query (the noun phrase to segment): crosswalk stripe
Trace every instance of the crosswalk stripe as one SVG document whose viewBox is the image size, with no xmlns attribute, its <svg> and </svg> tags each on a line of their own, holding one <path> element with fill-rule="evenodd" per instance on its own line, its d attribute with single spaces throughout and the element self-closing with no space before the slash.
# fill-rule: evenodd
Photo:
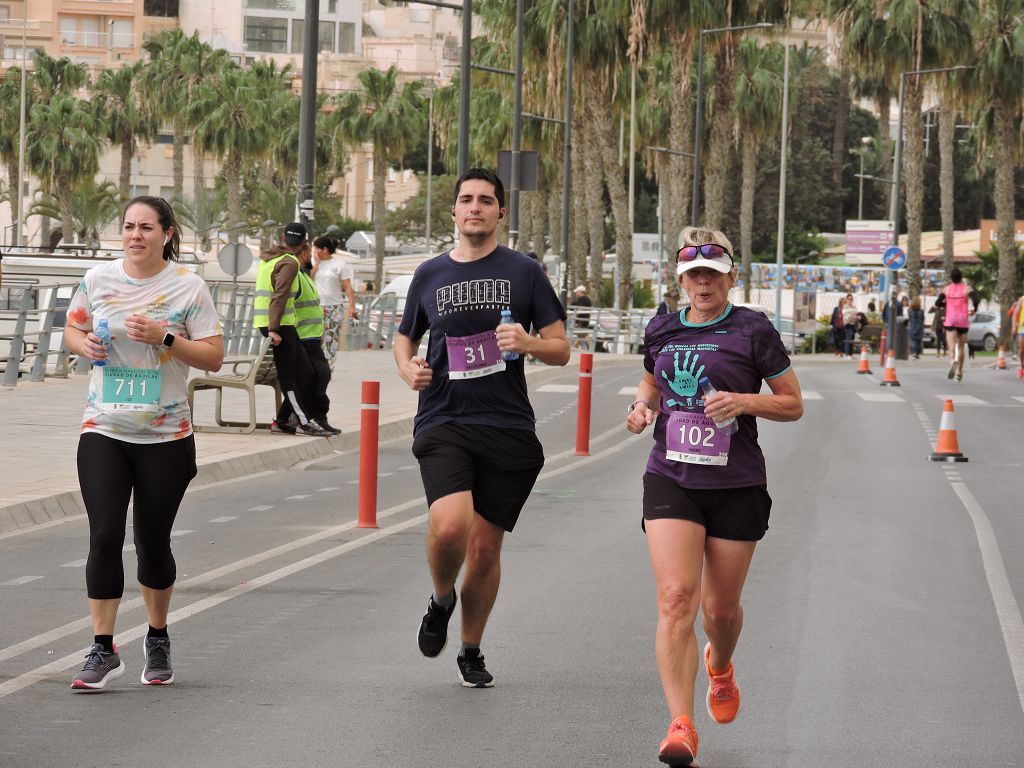
<svg viewBox="0 0 1024 768">
<path fill-rule="evenodd" d="M 819 392 L 811 390 L 806 390 L 802 392 L 803 400 L 823 400 L 822 396 Z"/>
<path fill-rule="evenodd" d="M 953 394 L 936 394 L 936 398 L 943 401 L 948 400 L 952 400 L 955 407 L 961 406 L 986 405 L 990 403 L 973 396 Z"/>
<path fill-rule="evenodd" d="M 867 402 L 903 403 L 907 402 L 897 395 L 888 393 L 857 393 L 860 398 Z"/>
<path fill-rule="evenodd" d="M 539 387 L 535 390 L 536 392 L 549 393 L 575 393 L 578 389 L 578 385 L 547 384 Z"/>
</svg>

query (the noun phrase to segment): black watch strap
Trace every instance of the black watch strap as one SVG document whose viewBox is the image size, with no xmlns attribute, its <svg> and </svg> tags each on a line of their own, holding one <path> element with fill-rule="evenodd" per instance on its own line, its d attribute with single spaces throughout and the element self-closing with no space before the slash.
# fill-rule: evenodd
<svg viewBox="0 0 1024 768">
<path fill-rule="evenodd" d="M 167 332 L 164 337 L 162 342 L 163 346 L 170 348 L 176 338 L 174 334 Z"/>
</svg>

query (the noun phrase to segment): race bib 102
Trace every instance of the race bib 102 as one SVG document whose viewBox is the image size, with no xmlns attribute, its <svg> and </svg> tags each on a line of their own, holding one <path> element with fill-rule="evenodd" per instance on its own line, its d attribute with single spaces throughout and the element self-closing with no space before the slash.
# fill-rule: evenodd
<svg viewBox="0 0 1024 768">
<path fill-rule="evenodd" d="M 159 409 L 159 403 L 162 379 L 161 369 L 118 367 L 103 367 L 103 411 L 155 412 Z"/>
<path fill-rule="evenodd" d="M 463 337 L 446 337 L 450 379 L 468 379 L 486 376 L 506 370 L 506 366 L 497 343 L 496 334 L 494 330 Z"/>
<path fill-rule="evenodd" d="M 674 411 L 670 416 L 666 429 L 666 459 L 678 462 L 712 466 L 726 466 L 732 436 L 717 429 L 713 421 L 702 413 L 682 411 Z"/>
</svg>

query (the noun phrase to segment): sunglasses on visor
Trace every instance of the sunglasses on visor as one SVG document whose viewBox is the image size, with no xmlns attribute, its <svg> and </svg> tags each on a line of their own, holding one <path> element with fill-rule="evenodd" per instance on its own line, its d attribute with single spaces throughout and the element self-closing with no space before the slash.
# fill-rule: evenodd
<svg viewBox="0 0 1024 768">
<path fill-rule="evenodd" d="M 690 245 L 680 248 L 677 254 L 677 262 L 690 262 L 700 258 L 715 260 L 721 259 L 723 255 L 728 257 L 732 264 L 732 256 L 723 246 L 712 243 L 707 243 L 699 246 Z"/>
</svg>

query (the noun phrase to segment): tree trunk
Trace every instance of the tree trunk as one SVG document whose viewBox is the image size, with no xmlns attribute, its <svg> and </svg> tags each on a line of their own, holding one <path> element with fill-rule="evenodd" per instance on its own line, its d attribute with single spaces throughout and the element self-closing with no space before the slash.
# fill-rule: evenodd
<svg viewBox="0 0 1024 768">
<path fill-rule="evenodd" d="M 672 75 L 675 86 L 670 91 L 670 109 L 669 148 L 675 152 L 693 153 L 694 107 L 691 96 L 691 75 L 693 52 L 693 36 L 683 33 L 675 33 L 671 42 L 673 54 Z M 679 234 L 689 221 L 692 196 L 693 157 L 671 154 L 668 161 L 669 171 L 666 187 L 668 193 L 663 200 L 665 239 L 667 252 L 674 252 L 678 247 Z"/>
<path fill-rule="evenodd" d="M 585 269 L 581 274 L 581 282 L 586 282 L 590 297 L 598 297 L 603 275 L 604 231 L 605 210 L 603 190 L 604 182 L 599 151 L 599 141 L 593 119 L 589 116 L 585 123 L 586 135 L 583 139 L 581 151 L 585 168 L 584 179 L 584 187 L 586 218 L 584 219 L 589 243 L 589 259 L 583 263 Z"/>
<path fill-rule="evenodd" d="M 836 108 L 833 132 L 832 153 L 832 188 L 838 193 L 843 189 L 843 171 L 847 155 L 846 149 L 848 126 L 850 111 L 850 69 L 844 58 L 838 74 L 838 88 Z M 844 231 L 844 225 L 843 206 L 845 195 L 837 194 L 833 226 L 836 232 Z"/>
<path fill-rule="evenodd" d="M 12 235 L 14 244 L 19 244 L 21 241 L 14 236 L 20 236 L 24 227 L 24 221 L 22 220 L 23 212 L 16 210 L 18 203 L 18 189 L 21 182 L 19 178 L 17 160 L 8 164 L 7 169 L 10 208 L 12 212 L 11 221 L 15 225 Z"/>
<path fill-rule="evenodd" d="M 519 234 L 517 242 L 517 248 L 520 252 L 527 253 L 535 250 L 532 239 L 534 226 L 533 221 L 533 202 L 535 193 L 520 190 L 519 197 L 519 209 L 520 213 L 519 224 Z"/>
<path fill-rule="evenodd" d="M 585 134 L 584 108 L 575 111 L 573 131 L 574 136 L 581 137 L 573 142 L 571 150 L 571 161 L 575 183 L 572 191 L 570 205 L 570 245 L 571 259 L 567 273 L 566 296 L 567 300 L 574 286 L 587 276 L 586 262 L 588 253 L 586 190 L 586 175 L 583 149 L 585 142 L 582 138 Z M 600 273 L 596 276 L 589 276 L 594 285 L 600 286 L 601 277 Z M 593 296 L 596 302 L 598 294 L 594 292 Z M 584 189 L 579 188 L 582 182 Z"/>
<path fill-rule="evenodd" d="M 127 200 L 131 198 L 131 165 L 135 149 L 135 141 L 134 134 L 130 133 L 121 144 L 119 179 L 119 192 L 123 200 Z"/>
<path fill-rule="evenodd" d="M 924 176 L 924 133 L 921 109 L 922 103 L 922 89 L 919 77 L 909 78 L 905 89 L 904 128 L 906 132 L 905 155 L 905 178 L 908 272 L 909 292 L 911 300 L 921 294 L 921 239 L 923 216 Z"/>
<path fill-rule="evenodd" d="M 559 159 L 552 183 L 549 188 L 547 199 L 547 233 L 551 252 L 561 259 L 562 255 L 561 225 L 562 217 L 562 163 Z M 567 269 L 568 265 L 563 263 L 563 269 Z"/>
<path fill-rule="evenodd" d="M 876 97 L 876 105 L 879 115 L 879 157 L 882 167 L 891 167 L 893 146 L 890 134 L 891 94 L 887 88 L 883 88 Z"/>
<path fill-rule="evenodd" d="M 714 106 L 709 112 L 710 134 L 708 144 L 707 162 L 703 172 L 704 178 L 705 212 L 702 224 L 710 229 L 721 229 L 724 220 L 728 191 L 732 178 L 733 122 L 733 91 L 734 73 L 732 65 L 726 65 L 724 52 L 716 61 L 716 66 L 721 65 L 715 81 Z"/>
<path fill-rule="evenodd" d="M 229 241 L 233 243 L 237 242 L 241 233 L 236 226 L 242 219 L 241 191 L 242 179 L 242 162 L 241 153 L 239 149 L 233 147 L 228 150 L 227 166 L 225 170 L 227 183 L 228 231 Z"/>
<path fill-rule="evenodd" d="M 184 131 L 184 120 L 180 117 L 175 117 L 173 121 L 172 166 L 174 195 L 180 200 L 183 196 L 184 162 L 184 144 L 185 140 Z"/>
<path fill-rule="evenodd" d="M 609 111 L 611 102 L 606 88 L 600 85 L 595 77 L 590 97 L 596 99 L 590 112 L 595 133 L 598 138 L 605 181 L 610 198 L 615 226 L 617 262 L 620 282 L 616 287 L 620 309 L 627 309 L 631 306 L 632 294 L 632 235 L 628 212 L 627 192 L 624 169 L 618 163 L 614 129 Z"/>
<path fill-rule="evenodd" d="M 1012 330 L 1007 311 L 1016 298 L 1016 260 L 1014 190 L 1014 149 L 1017 145 L 1014 125 L 1016 108 L 1012 105 L 997 100 L 994 110 L 994 142 L 995 164 L 994 195 L 997 224 L 997 240 L 999 252 L 998 286 L 997 290 L 1000 306 L 1001 328 L 1000 337 L 1003 344 L 1012 348 Z"/>
<path fill-rule="evenodd" d="M 532 194 L 533 206 L 533 226 L 532 235 L 534 250 L 542 262 L 547 251 L 547 235 L 548 200 L 550 184 L 546 179 L 540 179 L 538 186 L 538 190 Z"/>
<path fill-rule="evenodd" d="M 194 177 L 193 182 L 193 202 L 197 223 L 202 227 L 206 227 L 205 194 L 205 173 L 204 154 L 199 142 L 194 137 L 192 146 L 193 152 Z"/>
<path fill-rule="evenodd" d="M 939 110 L 940 192 L 940 209 L 943 237 L 943 268 L 947 281 L 954 264 L 954 187 L 955 181 L 954 168 L 956 109 L 948 103 L 942 103 Z"/>
<path fill-rule="evenodd" d="M 740 224 L 740 249 L 742 257 L 742 274 L 744 301 L 749 303 L 751 287 L 752 241 L 757 168 L 756 164 L 757 156 L 757 143 L 748 137 L 741 145 L 742 172 L 741 189 Z"/>
<path fill-rule="evenodd" d="M 374 284 L 375 290 L 379 292 L 383 287 L 384 260 L 386 251 L 386 193 L 387 161 L 384 147 L 377 142 L 374 142 L 373 153 L 373 175 L 374 179 L 373 202 L 373 218 L 375 234 L 375 273 Z"/>
<path fill-rule="evenodd" d="M 73 185 L 68 177 L 60 175 L 56 178 L 57 186 L 57 195 L 61 218 L 62 239 L 64 243 L 72 243 L 77 241 L 73 220 Z"/>
</svg>

